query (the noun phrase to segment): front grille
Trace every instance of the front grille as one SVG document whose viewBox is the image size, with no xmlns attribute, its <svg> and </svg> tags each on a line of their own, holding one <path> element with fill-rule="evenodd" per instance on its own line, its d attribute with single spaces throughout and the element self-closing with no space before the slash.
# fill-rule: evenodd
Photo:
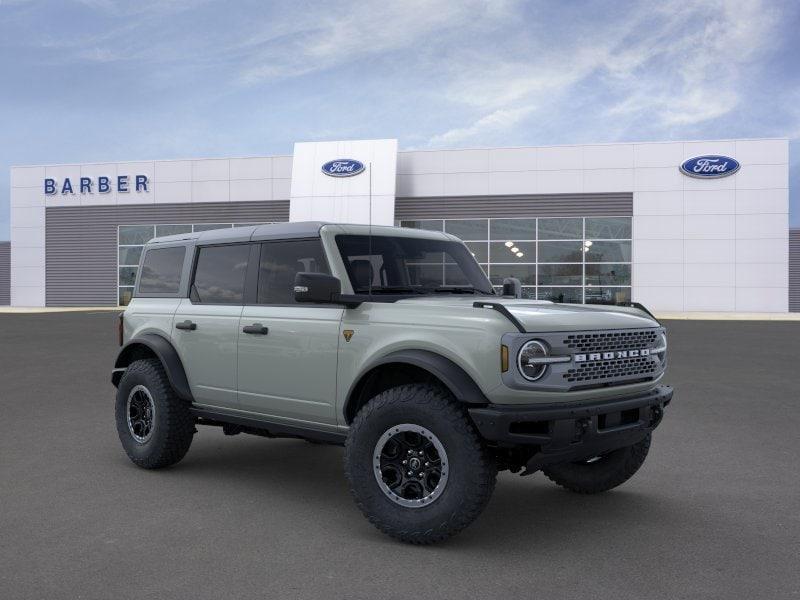
<svg viewBox="0 0 800 600">
<path fill-rule="evenodd" d="M 625 350 L 649 348 L 655 345 L 659 333 L 653 329 L 645 330 L 623 330 L 617 331 L 584 333 L 567 335 L 562 343 L 566 347 L 571 349 L 576 353 L 592 353 L 615 350 Z"/>
<path fill-rule="evenodd" d="M 645 380 L 655 378 L 663 369 L 663 363 L 655 356 L 635 356 L 637 357 L 602 358 L 602 360 L 590 360 L 580 363 L 574 363 L 561 375 L 567 383 L 582 385 L 604 385 L 618 381 Z M 583 332 L 563 335 L 562 344 L 573 353 L 589 355 L 623 351 L 649 349 L 660 345 L 660 328 Z"/>
<path fill-rule="evenodd" d="M 601 380 L 610 380 L 634 377 L 649 378 L 655 375 L 659 369 L 658 363 L 652 357 L 637 357 L 596 361 L 582 364 L 578 367 L 569 369 L 562 377 L 570 383 L 577 382 L 595 382 Z"/>
</svg>

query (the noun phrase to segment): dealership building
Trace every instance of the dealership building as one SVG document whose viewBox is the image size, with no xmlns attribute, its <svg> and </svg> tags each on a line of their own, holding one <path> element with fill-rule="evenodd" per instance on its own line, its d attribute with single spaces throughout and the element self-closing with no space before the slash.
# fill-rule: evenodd
<svg viewBox="0 0 800 600">
<path fill-rule="evenodd" d="M 396 139 L 297 143 L 291 156 L 167 160 L 11 167 L 11 243 L 0 245 L 0 302 L 22 307 L 115 306 L 129 302 L 144 242 L 156 236 L 259 223 L 312 220 L 400 225 L 448 231 L 463 239 L 495 285 L 512 276 L 521 280 L 524 297 L 580 303 L 637 301 L 661 312 L 711 311 L 784 313 L 800 309 L 800 261 L 800 233 L 788 231 L 788 139 L 768 139 L 574 145 L 568 146 L 398 151 Z"/>
</svg>

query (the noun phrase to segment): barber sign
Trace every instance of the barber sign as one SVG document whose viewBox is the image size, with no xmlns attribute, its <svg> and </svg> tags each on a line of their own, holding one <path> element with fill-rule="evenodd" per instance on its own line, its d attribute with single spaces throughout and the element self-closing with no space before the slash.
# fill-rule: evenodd
<svg viewBox="0 0 800 600">
<path fill-rule="evenodd" d="M 688 159 L 681 164 L 680 168 L 681 172 L 688 176 L 699 178 L 719 178 L 731 175 L 740 169 L 740 163 L 736 160 L 730 157 L 719 155 L 705 155 Z"/>
<path fill-rule="evenodd" d="M 363 163 L 357 160 L 351 159 L 337 159 L 325 163 L 321 169 L 324 174 L 333 177 L 348 177 L 357 175 L 364 171 L 365 167 Z"/>
</svg>

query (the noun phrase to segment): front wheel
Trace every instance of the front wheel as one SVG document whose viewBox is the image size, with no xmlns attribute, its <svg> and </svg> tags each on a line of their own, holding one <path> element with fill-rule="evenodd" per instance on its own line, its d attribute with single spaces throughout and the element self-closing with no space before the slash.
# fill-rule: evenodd
<svg viewBox="0 0 800 600">
<path fill-rule="evenodd" d="M 488 503 L 495 485 L 496 467 L 492 458 L 486 451 L 462 407 L 446 390 L 430 384 L 408 384 L 387 390 L 373 398 L 361 409 L 351 426 L 345 449 L 345 471 L 358 507 L 378 529 L 399 540 L 417 544 L 429 544 L 441 541 L 459 532 L 475 520 Z"/>
<path fill-rule="evenodd" d="M 576 462 L 551 465 L 542 469 L 543 473 L 551 480 L 557 484 L 573 492 L 584 494 L 593 494 L 607 491 L 622 484 L 635 474 L 645 461 L 648 453 L 651 441 L 651 434 L 647 434 L 645 438 L 636 444 L 618 449 L 603 455 Z"/>
</svg>

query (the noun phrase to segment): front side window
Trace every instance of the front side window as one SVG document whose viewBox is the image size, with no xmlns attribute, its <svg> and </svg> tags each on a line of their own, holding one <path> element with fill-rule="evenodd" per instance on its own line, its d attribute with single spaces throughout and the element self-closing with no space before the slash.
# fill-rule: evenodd
<svg viewBox="0 0 800 600">
<path fill-rule="evenodd" d="M 258 286 L 258 304 L 295 304 L 294 285 L 295 277 L 298 272 L 329 273 L 320 239 L 272 242 L 262 244 L 260 262 Z"/>
<path fill-rule="evenodd" d="M 142 271 L 139 284 L 139 294 L 176 294 L 179 288 L 185 253 L 185 246 L 178 247 L 150 249 L 146 252 L 142 266 Z M 124 268 L 120 268 L 120 285 L 127 285 L 123 272 Z"/>
<path fill-rule="evenodd" d="M 200 247 L 198 254 L 193 285 L 191 292 L 193 301 L 212 304 L 243 304 L 245 279 L 250 249 L 250 244 L 236 244 L 232 245 Z"/>
<path fill-rule="evenodd" d="M 446 240 L 381 236 L 347 235 L 338 235 L 336 241 L 355 293 L 390 293 L 394 294 L 413 293 L 472 293 L 493 294 L 492 287 L 470 251 L 461 243 Z"/>
</svg>

